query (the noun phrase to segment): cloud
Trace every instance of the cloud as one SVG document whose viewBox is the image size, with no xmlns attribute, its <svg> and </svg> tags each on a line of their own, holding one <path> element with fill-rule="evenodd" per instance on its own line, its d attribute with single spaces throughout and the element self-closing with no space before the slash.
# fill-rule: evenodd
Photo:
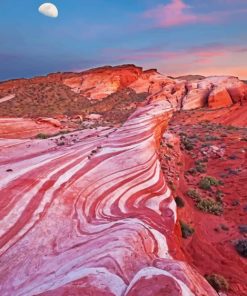
<svg viewBox="0 0 247 296">
<path fill-rule="evenodd" d="M 196 46 L 190 47 L 186 49 L 180 50 L 161 50 L 153 48 L 149 48 L 138 50 L 139 49 L 134 50 L 122 49 L 107 49 L 108 54 L 114 56 L 120 60 L 140 61 L 144 61 L 148 59 L 154 61 L 162 59 L 174 59 L 186 57 L 191 56 L 194 60 L 207 61 L 217 57 L 221 57 L 226 55 L 229 53 L 247 53 L 247 47 L 238 45 L 228 45 L 217 43 L 211 43 L 201 46 Z"/>
<path fill-rule="evenodd" d="M 54 4 L 50 3 L 46 3 L 42 4 L 39 8 L 39 12 L 44 15 L 48 17 L 57 18 L 58 16 L 58 10 L 56 6 Z"/>
<path fill-rule="evenodd" d="M 149 18 L 155 21 L 156 25 L 160 27 L 169 27 L 182 25 L 186 24 L 201 23 L 206 23 L 214 21 L 214 17 L 206 14 L 197 14 L 193 12 L 191 7 L 183 2 L 182 0 L 172 0 L 172 2 L 166 5 L 160 5 L 144 13 L 144 17 Z"/>
<path fill-rule="evenodd" d="M 162 72 L 171 75 L 180 75 L 188 73 L 197 74 L 214 75 L 213 69 L 215 70 L 215 74 L 235 75 L 243 78 L 247 78 L 246 74 L 247 70 L 246 63 L 243 62 L 247 60 L 247 49 L 246 45 L 235 45 L 216 43 L 211 43 L 200 46 L 193 46 L 185 49 L 171 50 L 159 49 L 159 46 L 155 49 L 154 47 L 148 48 L 130 50 L 126 49 L 106 49 L 104 56 L 106 60 L 108 55 L 108 60 L 117 64 L 120 63 L 137 63 L 147 68 L 157 68 Z"/>
<path fill-rule="evenodd" d="M 151 19 L 155 27 L 166 28 L 175 26 L 179 26 L 193 24 L 198 23 L 196 24 L 203 23 L 215 23 L 224 21 L 230 16 L 234 14 L 245 13 L 247 10 L 246 8 L 238 9 L 226 10 L 214 11 L 206 13 L 200 13 L 195 11 L 192 7 L 187 4 L 182 0 L 172 0 L 169 4 L 164 5 L 160 5 L 143 13 L 142 15 L 144 18 Z"/>
</svg>

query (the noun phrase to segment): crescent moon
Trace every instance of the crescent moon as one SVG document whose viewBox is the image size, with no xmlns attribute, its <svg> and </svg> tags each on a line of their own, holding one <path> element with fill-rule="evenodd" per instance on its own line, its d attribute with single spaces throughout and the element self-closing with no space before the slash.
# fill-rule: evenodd
<svg viewBox="0 0 247 296">
<path fill-rule="evenodd" d="M 58 16 L 58 10 L 56 6 L 54 4 L 50 3 L 45 3 L 41 5 L 38 10 L 39 10 L 40 13 L 48 17 L 55 18 L 59 17 Z"/>
</svg>

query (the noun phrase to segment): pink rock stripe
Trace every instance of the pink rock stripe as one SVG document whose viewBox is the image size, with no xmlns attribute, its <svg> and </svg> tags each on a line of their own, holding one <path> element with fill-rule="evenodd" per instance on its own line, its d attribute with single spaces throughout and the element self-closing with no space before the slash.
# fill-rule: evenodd
<svg viewBox="0 0 247 296">
<path fill-rule="evenodd" d="M 217 295 L 214 291 L 199 274 L 184 262 L 178 261 L 170 255 L 177 252 L 175 227 L 176 219 L 176 206 L 161 170 L 157 150 L 159 142 L 172 112 L 172 108 L 170 102 L 159 100 L 138 109 L 121 128 L 115 129 L 85 131 L 79 132 L 79 142 L 58 147 L 52 140 L 4 140 L 0 142 L 1 155 L 0 203 L 0 296 L 57 295 L 111 295 L 124 296 L 179 295 L 190 296 Z M 13 172 L 5 172 L 9 168 Z"/>
</svg>

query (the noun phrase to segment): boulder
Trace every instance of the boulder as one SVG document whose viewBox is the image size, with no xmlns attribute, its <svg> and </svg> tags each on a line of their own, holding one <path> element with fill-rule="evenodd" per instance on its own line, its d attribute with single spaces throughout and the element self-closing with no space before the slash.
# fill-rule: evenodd
<svg viewBox="0 0 247 296">
<path fill-rule="evenodd" d="M 45 123 L 53 126 L 59 128 L 63 127 L 62 126 L 61 122 L 59 120 L 52 118 L 41 117 L 39 118 L 38 118 L 35 120 L 37 124 L 40 124 Z"/>
<path fill-rule="evenodd" d="M 217 109 L 226 107 L 230 107 L 233 103 L 232 99 L 229 93 L 225 87 L 218 85 L 210 94 L 208 100 L 208 107 L 212 109 Z"/>
<path fill-rule="evenodd" d="M 102 117 L 102 115 L 98 114 L 88 114 L 90 115 L 86 116 L 86 119 L 91 120 L 100 120 Z"/>
<path fill-rule="evenodd" d="M 190 110 L 204 107 L 206 104 L 209 93 L 209 89 L 195 88 L 197 89 L 191 89 L 188 93 L 184 98 L 183 100 L 183 104 L 182 109 L 185 110 Z"/>
</svg>

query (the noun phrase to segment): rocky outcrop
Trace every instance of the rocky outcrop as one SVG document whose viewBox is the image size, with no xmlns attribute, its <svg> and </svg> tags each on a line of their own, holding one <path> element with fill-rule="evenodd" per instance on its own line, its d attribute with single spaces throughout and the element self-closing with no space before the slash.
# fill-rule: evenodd
<svg viewBox="0 0 247 296">
<path fill-rule="evenodd" d="M 40 117 L 35 120 L 36 122 L 36 123 L 40 124 L 44 123 L 49 124 L 57 128 L 61 128 L 62 126 L 61 122 L 59 120 L 52 118 L 48 118 Z"/>
<path fill-rule="evenodd" d="M 197 88 L 192 86 L 188 93 L 187 94 L 183 99 L 183 104 L 182 109 L 185 110 L 189 110 L 206 107 L 208 98 L 210 92 L 208 88 L 204 89 Z"/>
<path fill-rule="evenodd" d="M 13 139 L 21 139 L 33 137 L 37 136 L 39 134 L 51 135 L 57 133 L 61 130 L 61 128 L 50 123 L 45 121 L 42 121 L 38 123 L 34 120 L 26 118 L 0 118 L 0 138 Z"/>
<path fill-rule="evenodd" d="M 244 102 L 242 101 L 247 100 L 247 85 L 242 81 L 235 77 L 223 76 L 213 76 L 204 79 L 200 81 L 200 87 L 205 87 L 211 84 L 214 88 L 220 87 L 221 88 L 225 88 L 231 97 L 233 103 Z M 227 99 L 227 103 L 229 102 Z"/>
<path fill-rule="evenodd" d="M 11 145 L 4 141 L 0 143 L 3 153 L 0 160 L 1 168 L 0 195 L 9 197 L 1 201 L 0 216 L 1 232 L 0 243 L 1 259 L 0 274 L 1 282 L 0 289 L 1 295 L 59 295 L 73 292 L 74 295 L 145 295 L 148 286 L 148 295 L 157 295 L 163 291 L 179 295 L 217 296 L 215 292 L 197 272 L 185 263 L 176 238 L 176 206 L 170 190 L 161 171 L 157 150 L 162 135 L 172 114 L 173 109 L 168 101 L 157 99 L 138 109 L 120 129 L 89 130 L 80 133 L 76 143 L 54 149 L 56 145 L 53 140 L 12 141 Z M 18 277 L 18 281 L 12 280 Z"/>
<path fill-rule="evenodd" d="M 230 77 L 211 77 L 192 82 L 173 79 L 160 74 L 155 71 L 144 71 L 140 68 L 130 65 L 115 68 L 107 67 L 76 74 L 71 73 L 49 76 L 41 79 L 53 79 L 69 87 L 82 96 L 87 96 L 93 100 L 100 99 L 117 90 L 128 87 L 137 93 L 148 93 L 149 95 L 123 125 L 112 128 L 106 127 L 95 128 L 60 136 L 55 139 L 34 140 L 21 140 L 1 139 L 0 144 L 1 153 L 0 160 L 0 196 L 8 197 L 0 200 L 0 294 L 4 296 L 15 295 L 91 295 L 144 296 L 163 295 L 216 296 L 217 294 L 199 273 L 188 264 L 179 244 L 181 235 L 177 221 L 177 212 L 174 198 L 162 172 L 158 150 L 162 138 L 172 141 L 171 135 L 163 134 L 174 111 L 196 109 L 212 104 L 216 107 L 225 106 L 230 102 L 224 98 L 227 92 L 234 103 L 245 99 L 245 88 L 238 79 Z M 19 125 L 28 121 L 36 132 L 45 125 L 49 129 L 59 129 L 59 125 L 53 119 L 37 121 L 22 119 L 15 123 L 16 129 L 11 132 L 18 136 L 26 130 Z M 3 119 L 3 130 L 10 130 L 10 126 L 14 119 Z M 96 113 L 92 112 L 91 119 L 100 119 Z M 85 118 L 81 114 L 79 122 Z"/>
<path fill-rule="evenodd" d="M 225 87 L 219 86 L 218 86 L 211 92 L 208 98 L 208 107 L 212 109 L 216 109 L 226 107 L 232 106 L 233 102 L 229 93 Z"/>
<path fill-rule="evenodd" d="M 174 79 L 160 74 L 156 72 L 148 76 L 142 75 L 133 83 L 129 87 L 133 88 L 137 93 L 146 92 L 153 96 L 159 97 L 170 101 L 175 109 L 191 110 L 201 108 L 208 106 L 213 109 L 227 107 L 231 106 L 233 103 L 242 102 L 247 99 L 247 85 L 235 77 L 216 76 L 210 77 L 199 77 L 198 79 L 190 80 Z"/>
<path fill-rule="evenodd" d="M 11 95 L 7 95 L 5 96 L 0 98 L 0 103 L 1 103 L 11 100 L 15 98 L 15 94 L 9 94 Z"/>
<path fill-rule="evenodd" d="M 30 79 L 22 79 L 9 81 L 0 83 L 0 97 L 5 97 L 10 94 L 16 93 L 15 104 L 15 108 L 11 104 L 9 105 L 4 102 L 2 106 L 12 111 L 17 108 L 24 108 L 22 104 L 27 98 L 31 96 L 32 87 L 43 96 L 44 89 L 47 89 L 52 99 L 64 94 L 64 98 L 68 99 L 70 103 L 66 102 L 63 105 L 66 110 L 58 110 L 65 113 L 67 109 L 72 110 L 73 116 L 75 111 L 80 105 L 79 114 L 82 114 L 85 108 L 90 107 L 90 101 L 102 100 L 108 96 L 126 88 L 131 88 L 138 94 L 146 93 L 169 100 L 175 109 L 191 110 L 207 106 L 210 97 L 209 106 L 215 108 L 226 107 L 230 105 L 231 99 L 233 103 L 243 103 L 247 98 L 247 84 L 235 77 L 223 76 L 214 76 L 205 78 L 201 76 L 193 76 L 193 79 L 189 76 L 180 77 L 178 80 L 161 74 L 154 69 L 144 71 L 141 67 L 137 67 L 133 65 L 124 65 L 122 66 L 110 67 L 108 66 L 85 71 L 78 73 L 60 73 L 50 74 L 44 77 L 38 77 Z M 44 116 L 51 117 L 52 114 L 41 114 L 38 116 Z M 49 101 L 47 103 L 46 109 L 50 111 Z M 44 103 L 42 97 L 35 103 L 39 104 L 39 100 Z M 59 115 L 56 111 L 53 115 Z M 3 113 L 5 117 L 7 111 Z M 21 114 L 21 116 L 26 116 L 26 114 Z M 225 89 L 223 92 L 219 89 Z M 38 95 L 36 93 L 35 101 Z M 58 101 L 56 105 L 60 105 Z"/>
<path fill-rule="evenodd" d="M 127 66 L 118 67 L 110 68 L 103 68 L 97 69 L 93 71 L 83 72 L 75 77 L 64 79 L 63 82 L 65 85 L 70 87 L 73 91 L 77 93 L 81 93 L 88 98 L 93 100 L 102 99 L 115 92 L 122 88 L 125 88 L 138 79 L 138 78 L 143 72 L 142 68 L 136 67 L 132 65 Z"/>
</svg>

